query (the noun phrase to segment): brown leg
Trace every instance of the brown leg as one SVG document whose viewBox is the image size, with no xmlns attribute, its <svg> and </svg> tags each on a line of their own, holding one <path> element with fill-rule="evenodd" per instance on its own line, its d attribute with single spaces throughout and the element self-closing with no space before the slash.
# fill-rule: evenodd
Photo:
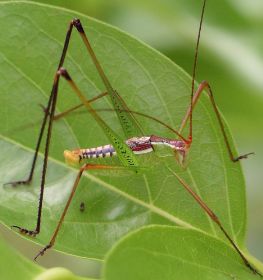
<svg viewBox="0 0 263 280">
<path fill-rule="evenodd" d="M 54 120 L 60 120 L 58 119 L 62 118 L 72 112 L 82 107 L 84 107 L 84 104 L 82 103 L 78 105 L 76 105 L 76 106 L 69 109 L 65 111 L 55 115 L 54 118 Z M 91 103 L 101 98 L 102 97 L 106 96 L 108 93 L 106 92 L 104 92 L 100 94 L 89 100 L 86 101 L 89 103 Z"/>
<path fill-rule="evenodd" d="M 206 91 L 210 99 L 212 106 L 217 118 L 224 140 L 226 146 L 228 151 L 229 157 L 231 161 L 236 162 L 242 159 L 246 158 L 250 155 L 255 153 L 250 153 L 246 154 L 236 157 L 234 157 L 225 129 L 222 119 L 216 105 L 212 91 L 210 86 L 208 82 L 207 81 L 203 81 L 199 86 L 193 97 L 192 104 L 192 108 L 190 105 L 181 124 L 179 131 L 180 134 L 182 130 L 185 126 L 192 114 L 192 110 L 195 106 L 202 92 Z M 190 132 L 189 139 L 192 140 L 192 136 Z M 207 89 L 207 91 L 204 90 Z"/>
<path fill-rule="evenodd" d="M 36 226 L 34 230 L 29 230 L 15 225 L 11 227 L 20 230 L 20 233 L 32 236 L 36 236 L 40 231 L 41 220 L 44 191 L 45 182 L 47 167 L 48 158 L 50 142 L 51 138 L 52 132 L 53 119 L 56 106 L 58 89 L 60 76 L 57 72 L 54 79 L 54 81 L 53 86 L 50 99 L 51 99 L 50 109 L 49 118 L 45 148 L 44 154 L 44 158 L 42 172 L 40 188 L 39 204 L 38 209 L 37 222 Z M 47 113 L 44 115 L 47 116 Z"/>
<path fill-rule="evenodd" d="M 28 177 L 26 180 L 20 180 L 4 184 L 9 185 L 15 186 L 25 184 L 29 184 L 32 180 L 34 174 L 35 166 L 38 155 L 39 150 L 48 118 L 49 117 L 46 140 L 42 173 L 40 188 L 39 202 L 38 209 L 37 221 L 36 226 L 34 230 L 29 230 L 15 225 L 11 227 L 18 229 L 20 233 L 25 234 L 32 236 L 38 235 L 40 231 L 41 221 L 42 209 L 44 190 L 46 173 L 47 167 L 49 148 L 51 138 L 52 130 L 52 126 L 55 112 L 60 75 L 58 71 L 63 65 L 66 56 L 73 27 L 76 23 L 76 20 L 72 20 L 69 25 L 66 35 L 62 52 L 58 66 L 54 79 L 53 86 L 50 95 L 49 99 L 48 104 L 44 111 L 45 112 L 40 131 L 32 163 Z M 104 96 L 102 94 L 97 98 Z"/>
<path fill-rule="evenodd" d="M 249 262 L 247 259 L 238 247 L 236 243 L 234 241 L 230 236 L 223 226 L 221 222 L 217 216 L 207 205 L 201 198 L 201 197 L 196 194 L 185 181 L 181 178 L 174 172 L 172 172 L 178 180 L 180 183 L 185 189 L 195 200 L 200 206 L 207 214 L 218 226 L 222 232 L 242 259 L 246 266 L 256 274 L 262 276 Z"/>
<path fill-rule="evenodd" d="M 47 250 L 54 246 L 56 238 L 62 225 L 64 219 L 70 205 L 75 193 L 80 180 L 82 175 L 85 170 L 104 170 L 108 169 L 109 170 L 120 170 L 129 169 L 130 171 L 130 168 L 122 166 L 101 165 L 99 164 L 84 164 L 80 169 L 74 183 L 70 194 L 64 209 L 62 213 L 58 223 L 50 241 L 48 245 L 47 245 L 38 253 L 34 259 L 35 261 L 40 255 L 42 256 L 45 252 Z"/>
<path fill-rule="evenodd" d="M 5 185 L 9 185 L 15 186 L 19 185 L 30 184 L 32 180 L 34 173 L 36 161 L 37 159 L 40 146 L 42 140 L 48 117 L 50 114 L 51 107 L 53 102 L 54 94 L 54 84 L 51 91 L 51 92 L 45 112 L 44 116 L 40 130 L 37 142 L 33 159 L 29 174 L 27 178 L 28 179 L 6 183 Z M 63 49 L 57 69 L 61 68 L 63 66 L 68 47 L 72 31 L 73 25 L 72 21 L 70 23 L 67 31 Z"/>
</svg>

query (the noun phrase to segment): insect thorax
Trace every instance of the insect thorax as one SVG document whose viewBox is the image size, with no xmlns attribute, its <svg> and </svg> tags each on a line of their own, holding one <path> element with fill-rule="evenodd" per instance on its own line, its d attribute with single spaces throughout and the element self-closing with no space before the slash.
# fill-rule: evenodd
<svg viewBox="0 0 263 280">
<path fill-rule="evenodd" d="M 185 153 L 187 149 L 187 146 L 183 140 L 170 139 L 153 135 L 150 136 L 136 137 L 134 137 L 127 140 L 126 139 L 126 144 L 128 145 L 135 154 L 140 154 L 152 152 L 154 150 L 153 147 L 155 145 L 163 145 L 168 146 L 174 150 L 178 151 L 181 153 Z"/>
</svg>

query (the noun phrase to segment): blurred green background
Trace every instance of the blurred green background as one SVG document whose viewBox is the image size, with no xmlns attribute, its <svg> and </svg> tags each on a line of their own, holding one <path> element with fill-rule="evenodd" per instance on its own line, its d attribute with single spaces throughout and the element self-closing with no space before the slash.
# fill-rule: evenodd
<svg viewBox="0 0 263 280">
<path fill-rule="evenodd" d="M 223 113 L 230 126 L 240 154 L 255 151 L 255 155 L 246 160 L 242 161 L 247 184 L 248 204 L 248 235 L 247 242 L 250 252 L 263 262 L 263 225 L 262 221 L 263 207 L 263 191 L 262 187 L 263 175 L 263 151 L 262 147 L 263 133 L 262 125 L 263 119 L 263 0 L 208 0 L 202 34 L 197 73 L 197 81 L 208 80 L 213 88 L 218 106 Z M 202 0 L 124 0 L 79 0 L 71 1 L 55 0 L 43 0 L 38 2 L 59 6 L 75 10 L 116 26 L 134 35 L 166 55 L 189 73 L 193 72 L 192 68 L 196 38 L 200 16 Z M 53 252 L 54 259 L 42 257 L 41 263 L 47 267 L 61 265 L 67 262 L 68 267 L 79 274 L 94 276 L 98 274 L 100 265 L 92 262 L 88 265 L 87 261 Z M 28 256 L 32 258 L 36 250 L 31 243 L 16 239 L 10 239 L 10 233 L 3 229 L 3 234 L 12 241 L 15 246 L 22 247 Z"/>
</svg>

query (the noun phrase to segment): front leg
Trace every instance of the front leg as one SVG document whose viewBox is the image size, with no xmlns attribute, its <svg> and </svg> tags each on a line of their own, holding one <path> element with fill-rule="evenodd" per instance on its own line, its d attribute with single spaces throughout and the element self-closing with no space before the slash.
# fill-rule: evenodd
<svg viewBox="0 0 263 280">
<path fill-rule="evenodd" d="M 29 230 L 25 228 L 15 225 L 12 226 L 12 228 L 18 229 L 21 234 L 25 234 L 33 237 L 40 233 L 41 219 L 42 213 L 42 209 L 44 193 L 45 182 L 47 169 L 49 150 L 49 149 L 52 133 L 53 118 L 54 116 L 56 105 L 58 90 L 59 81 L 60 75 L 56 72 L 54 79 L 54 81 L 51 93 L 50 102 L 50 113 L 47 131 L 45 147 L 43 164 L 42 171 L 39 200 L 38 208 L 37 221 L 36 226 L 34 230 Z M 16 185 L 16 182 L 12 183 Z M 47 115 L 46 113 L 45 116 Z"/>
<path fill-rule="evenodd" d="M 74 182 L 71 192 L 67 201 L 64 209 L 60 217 L 59 221 L 48 245 L 47 245 L 41 250 L 39 252 L 35 257 L 34 260 L 36 260 L 39 256 L 43 256 L 46 251 L 54 246 L 56 238 L 63 223 L 66 214 L 71 203 L 75 193 L 80 180 L 84 171 L 93 170 L 134 170 L 136 173 L 138 168 L 135 168 L 137 169 L 131 167 L 119 166 L 108 165 L 92 164 L 84 164 L 80 169 Z"/>
</svg>

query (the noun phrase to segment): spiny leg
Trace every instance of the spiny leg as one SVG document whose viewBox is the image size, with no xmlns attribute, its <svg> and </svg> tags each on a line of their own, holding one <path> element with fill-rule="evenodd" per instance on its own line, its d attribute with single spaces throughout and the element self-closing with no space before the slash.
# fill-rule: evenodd
<svg viewBox="0 0 263 280">
<path fill-rule="evenodd" d="M 136 119 L 130 111 L 126 104 L 122 98 L 115 89 L 114 90 L 103 69 L 97 58 L 97 57 L 91 45 L 82 25 L 80 19 L 73 19 L 73 23 L 79 33 L 86 48 L 102 80 L 111 99 L 112 104 L 115 109 L 126 138 L 131 138 L 135 135 L 139 136 L 144 134 L 140 125 Z"/>
<path fill-rule="evenodd" d="M 200 41 L 203 22 L 206 3 L 206 0 L 204 0 L 203 3 L 197 38 L 196 44 L 192 76 L 191 86 L 190 105 L 180 127 L 179 134 L 185 126 L 188 119 L 189 119 L 189 132 L 188 139 L 190 143 L 192 142 L 193 126 L 193 120 L 192 118 L 193 114 L 193 110 L 198 99 L 200 95 L 206 87 L 208 90 L 208 94 L 219 123 L 221 131 L 223 135 L 225 144 L 227 148 L 230 158 L 232 162 L 236 162 L 242 159 L 246 158 L 253 153 L 246 154 L 236 157 L 234 157 L 228 138 L 226 134 L 223 122 L 215 102 L 210 85 L 207 81 L 203 81 L 199 86 L 196 92 L 194 94 L 194 88 L 196 73 L 198 57 L 199 47 Z"/>
<path fill-rule="evenodd" d="M 50 114 L 50 110 L 52 102 L 53 96 L 53 89 L 52 89 L 48 102 L 47 106 L 45 108 L 43 105 L 44 111 L 44 115 L 41 126 L 39 134 L 36 145 L 32 163 L 31 166 L 28 177 L 24 180 L 20 180 L 12 182 L 5 183 L 4 185 L 10 185 L 15 186 L 19 185 L 30 184 L 32 180 L 34 175 L 35 167 L 41 143 L 46 125 L 48 117 Z M 57 69 L 57 70 L 61 68 L 63 66 L 67 52 L 72 32 L 73 27 L 77 25 L 78 25 L 79 20 L 73 19 L 75 20 L 70 21 L 66 35 L 62 52 L 59 63 Z M 108 92 L 104 92 L 90 100 L 90 102 L 92 102 L 106 95 L 107 93 Z M 62 117 L 62 113 L 55 117 L 57 118 L 55 119 Z"/>
<path fill-rule="evenodd" d="M 201 198 L 198 194 L 195 193 L 185 181 L 174 172 L 172 172 L 178 180 L 180 183 L 185 189 L 195 200 L 200 206 L 207 214 L 212 220 L 212 221 L 216 223 L 224 235 L 231 244 L 236 251 L 240 256 L 247 267 L 254 273 L 259 275 L 262 277 L 261 273 L 256 270 L 250 263 L 238 247 L 234 240 L 233 240 L 223 226 L 219 218 L 218 217 L 208 206 Z"/>
<path fill-rule="evenodd" d="M 29 230 L 16 225 L 12 227 L 19 229 L 20 233 L 29 235 L 34 236 L 40 232 L 41 219 L 44 189 L 46 173 L 49 147 L 51 136 L 53 122 L 56 105 L 58 89 L 60 76 L 63 76 L 88 109 L 98 123 L 103 129 L 114 146 L 119 155 L 119 157 L 124 166 L 138 166 L 137 162 L 131 150 L 127 146 L 115 133 L 100 117 L 91 106 L 89 102 L 85 98 L 81 92 L 71 78 L 66 70 L 61 67 L 56 73 L 52 90 L 52 99 L 49 120 L 48 131 L 46 141 L 41 181 L 39 203 L 37 220 L 37 224 L 35 230 Z"/>
<path fill-rule="evenodd" d="M 81 23 L 79 19 L 73 19 L 69 24 L 68 30 L 66 36 L 63 49 L 57 69 L 59 69 L 63 66 L 64 62 L 66 56 L 73 27 L 74 26 L 79 33 L 99 73 L 112 99 L 113 103 L 116 108 L 118 115 L 123 114 L 123 111 L 117 109 L 124 109 L 126 105 L 117 92 L 113 89 L 102 68 L 98 61 L 96 56 L 93 50 L 85 33 Z M 47 120 L 47 119 L 50 114 L 50 110 L 53 97 L 53 91 L 52 89 L 49 99 L 48 104 L 44 111 L 45 111 L 40 131 L 37 142 L 33 159 L 29 174 L 27 179 L 7 183 L 4 185 L 10 184 L 14 186 L 19 185 L 25 184 L 29 184 L 32 180 L 34 174 L 35 166 L 38 155 L 39 150 Z M 138 127 L 138 124 L 132 115 L 129 110 L 125 110 L 126 115 L 123 115 L 119 118 L 126 132 L 131 134 L 138 135 L 133 133 L 134 129 L 131 127 Z M 140 127 L 135 130 L 140 131 Z"/>
<path fill-rule="evenodd" d="M 30 184 L 33 178 L 36 163 L 39 151 L 40 146 L 45 128 L 48 116 L 49 116 L 49 112 L 53 97 L 53 93 L 52 92 L 49 98 L 48 104 L 45 111 L 41 126 L 39 134 L 37 141 L 34 154 L 33 159 L 27 179 L 23 180 L 13 181 L 5 183 L 3 184 L 6 185 L 11 185 L 14 187 L 20 185 L 25 185 Z"/>
<path fill-rule="evenodd" d="M 28 177 L 24 180 L 21 180 L 10 182 L 5 183 L 4 185 L 11 185 L 14 187 L 19 185 L 23 185 L 30 184 L 33 178 L 36 163 L 39 151 L 40 146 L 43 136 L 47 121 L 49 114 L 50 116 L 50 112 L 51 105 L 53 101 L 54 95 L 53 89 L 52 89 L 44 115 L 41 126 L 37 142 L 34 154 L 33 159 Z"/>
<path fill-rule="evenodd" d="M 51 93 L 52 99 L 51 97 L 50 113 L 47 132 L 45 148 L 44 155 L 44 159 L 43 163 L 41 180 L 40 187 L 39 203 L 38 208 L 37 221 L 36 226 L 34 230 L 29 230 L 15 225 L 11 227 L 14 228 L 18 229 L 20 233 L 32 236 L 36 236 L 40 231 L 41 222 L 42 208 L 43 202 L 44 190 L 46 175 L 48 158 L 50 142 L 51 138 L 52 132 L 53 119 L 56 106 L 59 82 L 60 74 L 56 73 Z"/>
<path fill-rule="evenodd" d="M 14 186 L 25 184 L 29 184 L 32 180 L 34 173 L 36 162 L 38 156 L 40 145 L 42 140 L 48 117 L 49 117 L 48 130 L 46 140 L 44 157 L 41 180 L 38 210 L 37 221 L 36 226 L 34 230 L 29 230 L 15 225 L 11 227 L 18 229 L 22 234 L 27 234 L 31 236 L 37 235 L 40 231 L 41 219 L 42 209 L 44 190 L 45 180 L 47 165 L 48 156 L 50 139 L 51 139 L 52 127 L 56 105 L 58 87 L 59 79 L 60 75 L 56 72 L 53 85 L 49 99 L 48 104 L 44 111 L 44 115 L 40 131 L 37 142 L 33 159 L 28 178 L 25 180 L 21 180 L 8 183 L 4 184 L 6 185 L 10 184 Z M 62 52 L 59 63 L 57 69 L 59 69 L 63 66 L 66 55 L 68 48 L 71 35 L 74 24 L 74 20 L 72 20 L 69 25 L 66 35 Z M 95 100 L 105 95 L 107 95 L 103 93 L 93 100 Z"/>
<path fill-rule="evenodd" d="M 40 256 L 41 256 L 49 249 L 54 246 L 57 236 L 62 225 L 66 214 L 71 203 L 77 188 L 80 180 L 84 171 L 87 170 L 127 170 L 127 169 L 131 171 L 131 167 L 119 166 L 110 165 L 92 164 L 88 164 L 90 163 L 83 165 L 80 169 L 74 182 L 72 189 L 60 218 L 58 223 L 54 231 L 50 241 L 48 245 L 47 245 L 35 256 L 34 260 L 35 260 Z"/>
<path fill-rule="evenodd" d="M 34 156 L 29 175 L 27 180 L 8 183 L 14 186 L 21 184 L 26 184 L 30 183 L 33 177 L 36 162 L 41 142 L 47 121 L 49 116 L 48 128 L 45 147 L 44 157 L 40 187 L 39 203 L 38 208 L 37 221 L 36 226 L 34 230 L 30 230 L 14 225 L 11 227 L 18 229 L 20 233 L 25 234 L 32 236 L 39 234 L 40 230 L 43 200 L 45 180 L 46 175 L 47 163 L 48 159 L 49 147 L 52 131 L 52 126 L 54 114 L 56 106 L 58 86 L 59 82 L 59 76 L 56 72 L 52 88 L 47 107 L 46 108 L 39 135 L 35 151 Z M 58 69 L 60 69 L 64 63 L 65 58 L 68 48 L 73 26 L 73 22 L 71 21 L 68 28 L 66 35 L 62 52 L 58 66 Z"/>
<path fill-rule="evenodd" d="M 37 142 L 35 150 L 33 159 L 28 177 L 24 180 L 21 180 L 8 183 L 5 183 L 5 185 L 11 184 L 13 186 L 28 184 L 30 184 L 32 180 L 34 173 L 36 162 L 38 155 L 39 150 L 43 135 L 47 121 L 48 117 L 50 114 L 51 105 L 53 101 L 54 95 L 54 87 L 53 87 L 49 98 L 47 106 L 45 109 L 45 113 L 42 122 Z M 72 31 L 73 26 L 73 22 L 70 22 L 66 35 L 62 52 L 59 63 L 57 69 L 58 69 L 63 66 L 69 43 Z"/>
<path fill-rule="evenodd" d="M 236 162 L 242 159 L 246 158 L 250 155 L 255 153 L 249 153 L 235 157 L 234 156 L 228 139 L 222 119 L 222 118 L 217 108 L 211 88 L 208 82 L 207 81 L 203 81 L 199 86 L 193 97 L 192 104 L 192 106 L 190 105 L 184 117 L 179 130 L 180 133 L 185 126 L 188 120 L 191 116 L 197 102 L 202 92 L 207 92 L 211 102 L 212 106 L 213 109 L 216 115 L 224 140 L 229 156 L 229 157 L 232 162 Z M 190 131 L 189 138 L 191 141 L 192 139 L 192 135 Z M 191 123 L 191 118 L 190 120 L 190 125 Z M 207 91 L 204 90 L 207 89 Z"/>
</svg>

